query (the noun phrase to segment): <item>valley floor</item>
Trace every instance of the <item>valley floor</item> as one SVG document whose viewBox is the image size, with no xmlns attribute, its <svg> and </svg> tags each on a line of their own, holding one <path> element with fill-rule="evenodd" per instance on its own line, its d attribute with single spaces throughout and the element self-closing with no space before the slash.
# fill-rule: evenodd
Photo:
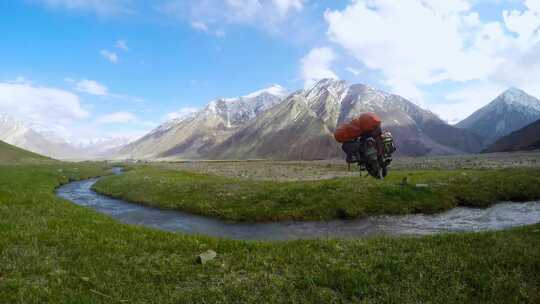
<svg viewBox="0 0 540 304">
<path fill-rule="evenodd" d="M 324 240 L 283 242 L 279 243 L 234 241 L 169 233 L 141 227 L 124 225 L 108 217 L 59 199 L 54 194 L 54 188 L 71 180 L 106 174 L 108 168 L 101 164 L 74 164 L 57 163 L 40 165 L 0 165 L 0 303 L 225 303 L 339 303 L 352 302 L 373 303 L 388 302 L 411 303 L 425 302 L 440 303 L 540 303 L 540 224 L 501 232 L 449 234 L 418 238 L 375 238 L 364 240 Z M 196 263 L 197 255 L 209 249 L 217 251 L 217 258 L 203 265 Z M 132 170 L 159 170 L 164 169 L 152 167 Z M 178 171 L 166 169 L 176 175 Z"/>
<path fill-rule="evenodd" d="M 381 181 L 360 174 L 355 168 L 348 172 L 344 163 L 328 162 L 279 162 L 261 161 L 239 162 L 205 162 L 161 163 L 133 166 L 125 175 L 107 177 L 97 182 L 92 189 L 106 195 L 150 206 L 177 210 L 235 221 L 319 220 L 360 218 L 368 216 L 386 214 L 437 213 L 459 206 L 485 207 L 501 201 L 514 201 L 519 202 L 540 199 L 540 167 L 526 166 L 511 168 L 509 158 L 491 155 L 451 158 L 399 159 L 387 178 Z M 532 165 L 539 154 L 515 155 L 513 159 Z M 522 158 L 532 158 L 526 162 Z"/>
</svg>

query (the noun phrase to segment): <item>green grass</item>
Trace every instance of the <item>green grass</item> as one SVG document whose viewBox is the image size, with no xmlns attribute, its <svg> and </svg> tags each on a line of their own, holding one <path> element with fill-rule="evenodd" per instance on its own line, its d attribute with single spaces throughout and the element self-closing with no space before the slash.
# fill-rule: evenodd
<svg viewBox="0 0 540 304">
<path fill-rule="evenodd" d="M 233 241 L 182 235 L 122 224 L 106 216 L 59 199 L 53 193 L 54 188 L 70 180 L 103 174 L 107 169 L 101 165 L 79 164 L 57 164 L 36 166 L 0 166 L 0 303 L 382 303 L 540 303 L 540 224 L 501 232 L 443 235 L 419 238 L 377 238 L 364 240 L 304 241 L 273 243 Z M 196 255 L 208 249 L 216 250 L 219 257 L 205 265 L 195 264 Z"/>
<path fill-rule="evenodd" d="M 450 209 L 459 205 L 481 207 L 485 207 L 500 201 L 526 201 L 540 198 L 540 169 L 470 170 L 440 171 L 393 171 L 387 179 L 382 181 L 364 177 L 340 178 L 330 180 L 293 182 L 251 181 L 165 169 L 161 167 L 144 166 L 135 167 L 124 175 L 107 177 L 98 182 L 94 187 L 96 191 L 115 197 L 147 205 L 178 210 L 236 221 L 267 221 L 292 219 L 299 220 L 313 220 L 343 218 L 356 218 L 372 215 L 384 214 L 435 213 Z M 417 184 L 428 184 L 427 188 L 416 187 Z M 401 185 L 404 178 L 408 179 L 408 185 Z"/>
<path fill-rule="evenodd" d="M 0 164 L 5 164 L 3 165 L 9 164 L 30 163 L 49 162 L 53 162 L 53 160 L 44 156 L 13 146 L 6 143 L 0 140 Z"/>
</svg>

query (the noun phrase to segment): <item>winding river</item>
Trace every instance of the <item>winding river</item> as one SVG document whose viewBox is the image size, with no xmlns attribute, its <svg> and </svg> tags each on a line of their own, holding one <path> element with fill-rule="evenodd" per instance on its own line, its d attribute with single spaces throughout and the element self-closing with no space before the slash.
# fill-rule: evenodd
<svg viewBox="0 0 540 304">
<path fill-rule="evenodd" d="M 108 215 L 124 223 L 150 227 L 168 231 L 241 240 L 283 240 L 329 238 L 359 238 L 378 235 L 425 235 L 448 232 L 499 230 L 512 227 L 534 224 L 540 222 L 540 202 L 514 203 L 500 203 L 485 209 L 458 207 L 443 213 L 432 215 L 377 216 L 354 220 L 342 220 L 303 222 L 288 221 L 284 222 L 260 223 L 233 223 L 217 219 L 170 210 L 148 207 L 109 197 L 94 192 L 91 188 L 100 178 L 95 178 L 87 180 L 72 182 L 58 188 L 56 192 L 59 197 Z M 114 174 L 122 174 L 121 168 L 113 168 Z"/>
</svg>

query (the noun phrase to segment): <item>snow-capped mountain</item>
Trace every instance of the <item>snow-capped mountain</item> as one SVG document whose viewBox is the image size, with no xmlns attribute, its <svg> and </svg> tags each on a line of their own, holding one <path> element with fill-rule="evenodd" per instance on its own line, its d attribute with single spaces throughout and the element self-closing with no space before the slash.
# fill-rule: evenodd
<svg viewBox="0 0 540 304">
<path fill-rule="evenodd" d="M 64 138 L 53 131 L 40 128 L 34 128 L 9 116 L 0 114 L 0 140 L 15 146 L 43 155 L 58 159 L 69 160 L 78 160 L 102 158 L 115 153 L 129 142 L 129 138 L 115 137 L 98 138 L 93 140 L 72 142 Z"/>
<path fill-rule="evenodd" d="M 122 158 L 136 158 L 147 159 L 171 157 L 190 158 L 200 158 L 204 156 L 206 151 L 228 137 L 240 126 L 255 118 L 280 102 L 286 95 L 286 90 L 276 84 L 265 89 L 257 91 L 241 97 L 233 98 L 219 98 L 210 102 L 206 107 L 199 111 L 186 116 L 167 121 L 140 139 L 128 145 L 119 151 L 118 156 Z"/>
<path fill-rule="evenodd" d="M 224 141 L 208 151 L 207 157 L 211 159 L 246 159 L 255 158 L 278 159 L 325 159 L 337 156 L 340 150 L 332 136 L 331 132 L 324 122 L 309 106 L 309 101 L 299 93 L 290 96 L 284 101 L 246 124 Z"/>
<path fill-rule="evenodd" d="M 268 158 L 273 159 L 313 159 L 341 157 L 343 153 L 333 137 L 333 132 L 337 126 L 367 111 L 378 113 L 383 120 L 383 127 L 394 133 L 400 153 L 406 155 L 451 154 L 477 152 L 483 148 L 480 137 L 471 132 L 448 125 L 432 112 L 425 110 L 403 98 L 361 84 L 349 85 L 344 81 L 325 79 L 316 83 L 313 87 L 298 91 L 283 99 L 284 94 L 276 94 L 265 90 L 239 98 L 231 99 L 217 99 L 200 111 L 189 117 L 165 123 L 141 139 L 121 150 L 120 157 L 126 158 L 223 159 Z"/>
<path fill-rule="evenodd" d="M 208 104 L 204 111 L 218 116 L 226 122 L 226 126 L 229 128 L 240 125 L 256 117 L 263 112 L 267 110 L 281 100 L 286 96 L 286 91 L 280 86 L 274 85 L 268 88 L 254 92 L 238 98 L 221 98 L 213 101 Z"/>
<path fill-rule="evenodd" d="M 51 139 L 29 127 L 24 123 L 6 115 L 0 114 L 0 139 L 10 144 L 36 153 L 55 158 L 63 159 L 76 157 L 78 154 L 77 150 L 64 142 L 55 137 Z"/>
<path fill-rule="evenodd" d="M 467 129 L 480 135 L 485 139 L 485 143 L 489 144 L 494 142 L 498 139 L 526 126 L 539 119 L 540 119 L 540 100 L 519 89 L 514 88 L 510 88 L 499 96 L 489 104 L 475 112 L 469 117 L 457 124 L 459 128 Z"/>
<path fill-rule="evenodd" d="M 480 138 L 473 133 L 450 126 L 433 113 L 423 109 L 401 97 L 383 92 L 361 84 L 348 86 L 346 82 L 328 79 L 324 79 L 315 84 L 312 88 L 301 90 L 288 97 L 285 101 L 241 127 L 236 133 L 209 151 L 208 156 L 213 159 L 233 158 L 317 159 L 322 158 L 341 157 L 343 153 L 333 138 L 333 132 L 337 126 L 365 112 L 375 112 L 383 119 L 383 128 L 388 129 L 394 134 L 400 153 L 405 155 L 452 154 L 481 151 L 482 147 Z"/>
<path fill-rule="evenodd" d="M 85 159 L 99 159 L 108 158 L 112 155 L 115 155 L 121 149 L 132 141 L 131 139 L 127 137 L 120 136 L 114 137 L 111 136 L 107 137 L 103 137 L 95 138 L 88 140 L 83 140 L 70 144 L 73 146 L 79 151 L 81 156 Z"/>
</svg>

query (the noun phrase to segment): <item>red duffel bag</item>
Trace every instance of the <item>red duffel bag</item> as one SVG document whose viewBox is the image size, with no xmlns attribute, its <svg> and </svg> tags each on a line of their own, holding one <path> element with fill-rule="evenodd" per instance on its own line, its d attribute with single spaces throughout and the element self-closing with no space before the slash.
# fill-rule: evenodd
<svg viewBox="0 0 540 304">
<path fill-rule="evenodd" d="M 337 128 L 334 134 L 335 140 L 341 143 L 351 141 L 363 135 L 368 134 L 373 132 L 379 128 L 381 124 L 381 119 L 376 114 L 372 113 L 365 113 L 349 122 L 342 125 Z"/>
</svg>

